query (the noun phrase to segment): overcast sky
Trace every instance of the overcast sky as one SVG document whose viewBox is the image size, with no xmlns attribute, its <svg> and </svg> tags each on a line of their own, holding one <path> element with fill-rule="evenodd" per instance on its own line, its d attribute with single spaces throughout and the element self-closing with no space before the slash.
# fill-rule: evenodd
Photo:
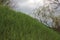
<svg viewBox="0 0 60 40">
<path fill-rule="evenodd" d="M 13 2 L 12 3 L 12 7 L 13 5 L 15 9 L 18 10 L 28 13 L 31 13 L 33 10 L 34 9 L 39 6 L 43 5 L 43 1 L 41 0 L 12 0 Z"/>
</svg>

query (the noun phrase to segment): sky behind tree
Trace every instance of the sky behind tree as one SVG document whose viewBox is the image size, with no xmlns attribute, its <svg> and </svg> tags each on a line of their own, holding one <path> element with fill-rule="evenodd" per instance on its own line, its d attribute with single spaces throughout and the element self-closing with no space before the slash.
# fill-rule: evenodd
<svg viewBox="0 0 60 40">
<path fill-rule="evenodd" d="M 34 9 L 37 7 L 41 6 L 42 4 L 43 6 L 43 0 L 11 0 L 13 1 L 11 5 L 16 7 L 14 8 L 17 10 L 19 10 L 27 13 L 31 13 L 33 10 Z"/>
</svg>

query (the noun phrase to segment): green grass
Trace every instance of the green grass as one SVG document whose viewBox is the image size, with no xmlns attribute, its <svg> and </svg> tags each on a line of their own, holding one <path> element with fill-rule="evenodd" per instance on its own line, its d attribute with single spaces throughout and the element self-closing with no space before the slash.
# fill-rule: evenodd
<svg viewBox="0 0 60 40">
<path fill-rule="evenodd" d="M 20 12 L 16 12 L 12 10 L 7 7 L 0 6 L 0 40 L 60 40 L 60 35 L 54 31 L 48 28 L 46 28 L 48 27 L 39 22 L 35 19 L 34 19 L 31 17 Z"/>
</svg>

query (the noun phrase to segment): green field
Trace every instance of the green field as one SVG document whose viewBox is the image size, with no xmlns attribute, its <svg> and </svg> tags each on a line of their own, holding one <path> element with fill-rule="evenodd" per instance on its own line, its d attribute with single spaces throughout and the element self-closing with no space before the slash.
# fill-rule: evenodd
<svg viewBox="0 0 60 40">
<path fill-rule="evenodd" d="M 0 40 L 60 40 L 60 35 L 56 32 L 51 29 L 50 29 L 46 26 L 41 23 L 35 19 L 21 12 L 16 12 L 12 10 L 5 6 L 4 8 L 4 6 L 0 6 Z"/>
</svg>

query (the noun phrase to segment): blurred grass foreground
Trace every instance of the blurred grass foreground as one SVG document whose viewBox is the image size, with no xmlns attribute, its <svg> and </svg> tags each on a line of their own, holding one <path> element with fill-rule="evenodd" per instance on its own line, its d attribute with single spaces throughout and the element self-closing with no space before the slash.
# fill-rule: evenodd
<svg viewBox="0 0 60 40">
<path fill-rule="evenodd" d="M 0 40 L 60 40 L 60 35 L 56 32 L 51 29 L 47 28 L 48 27 L 44 25 L 35 19 L 29 16 L 24 14 L 21 12 L 16 12 L 5 6 L 0 6 Z"/>
<path fill-rule="evenodd" d="M 39 22 L 35 19 L 34 19 L 31 17 L 22 13 L 23 12 L 16 12 L 5 6 L 0 6 L 0 40 L 60 40 L 60 35 L 56 32 L 51 29 L 47 28 L 46 26 Z"/>
</svg>

